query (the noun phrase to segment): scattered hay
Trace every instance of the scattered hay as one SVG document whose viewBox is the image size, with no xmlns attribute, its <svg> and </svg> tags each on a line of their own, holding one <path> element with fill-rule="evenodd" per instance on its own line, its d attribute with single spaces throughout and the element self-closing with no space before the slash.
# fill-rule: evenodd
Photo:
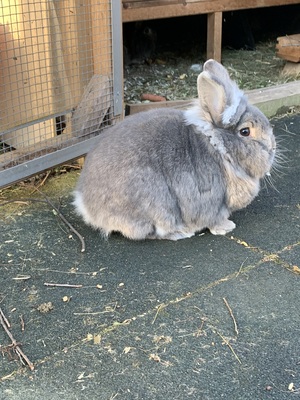
<svg viewBox="0 0 300 400">
<path fill-rule="evenodd" d="M 128 66 L 125 68 L 124 91 L 124 98 L 126 103 L 140 103 L 142 93 L 150 93 L 166 97 L 169 100 L 178 100 L 191 99 L 197 97 L 196 82 L 199 73 L 190 67 L 196 63 L 202 65 L 206 56 L 194 49 L 183 55 L 167 52 L 158 55 L 154 63 L 149 65 L 145 64 Z M 257 44 L 256 51 L 224 49 L 222 53 L 222 61 L 232 77 L 242 89 L 247 90 L 261 88 L 285 83 L 295 79 L 292 77 L 281 76 L 281 72 L 285 63 L 282 59 L 276 57 L 275 40 Z"/>
</svg>

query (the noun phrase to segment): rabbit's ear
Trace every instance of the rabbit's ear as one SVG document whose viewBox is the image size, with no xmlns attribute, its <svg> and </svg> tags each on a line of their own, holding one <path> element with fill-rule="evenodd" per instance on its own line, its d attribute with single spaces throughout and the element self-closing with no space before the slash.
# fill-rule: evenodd
<svg viewBox="0 0 300 400">
<path fill-rule="evenodd" d="M 230 78 L 225 68 L 220 64 L 213 60 L 210 60 L 205 63 L 203 72 L 199 75 L 197 83 L 198 87 L 198 95 L 201 107 L 205 114 L 206 118 L 208 117 L 207 113 L 208 113 L 212 122 L 218 126 L 227 127 L 236 123 L 237 123 L 241 115 L 245 111 L 246 104 L 243 93 Z"/>
<path fill-rule="evenodd" d="M 208 72 L 212 75 L 219 78 L 223 83 L 228 82 L 232 81 L 231 80 L 227 70 L 226 69 L 223 65 L 212 59 L 209 59 L 204 63 L 203 70 Z"/>
<path fill-rule="evenodd" d="M 198 91 L 198 95 L 200 106 L 204 113 L 206 118 L 209 118 L 212 122 L 218 126 L 220 126 L 222 119 L 222 115 L 225 110 L 226 104 L 226 99 L 225 88 L 212 78 L 208 72 L 204 71 L 199 76 L 197 81 Z"/>
</svg>

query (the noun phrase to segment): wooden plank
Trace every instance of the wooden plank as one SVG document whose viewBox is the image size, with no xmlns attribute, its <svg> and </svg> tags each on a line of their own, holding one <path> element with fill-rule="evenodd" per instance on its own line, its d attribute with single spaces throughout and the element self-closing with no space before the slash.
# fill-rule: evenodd
<svg viewBox="0 0 300 400">
<path fill-rule="evenodd" d="M 216 13 L 211 13 L 207 15 L 207 59 L 214 59 L 219 62 L 221 62 L 222 35 L 222 12 L 214 12 Z"/>
<path fill-rule="evenodd" d="M 256 105 L 267 117 L 271 117 L 277 114 L 280 110 L 282 108 L 286 110 L 289 107 L 300 106 L 300 81 L 296 81 L 280 85 L 275 86 L 270 88 L 258 89 L 247 92 L 249 99 L 251 103 Z"/>
<path fill-rule="evenodd" d="M 1 139 L 7 144 L 15 148 L 26 148 L 32 144 L 56 136 L 56 120 L 33 124 L 23 129 L 18 129 L 17 125 L 24 125 L 51 115 L 60 113 L 66 109 L 70 109 L 77 104 L 83 92 L 84 87 L 92 76 L 93 68 L 86 65 L 86 60 L 83 60 L 82 54 L 91 58 L 86 39 L 91 37 L 90 28 L 90 21 L 85 23 L 86 18 L 90 18 L 90 10 L 80 4 L 80 0 L 64 0 L 59 2 L 43 0 L 33 3 L 29 1 L 12 0 L 9 6 L 3 7 L 0 11 L 0 22 L 4 21 L 6 25 L 2 24 L 0 28 L 1 65 L 0 76 L 1 83 L 0 104 L 0 129 L 4 131 L 12 129 L 9 133 L 2 134 Z"/>
<path fill-rule="evenodd" d="M 250 102 L 254 104 L 264 112 L 267 117 L 273 116 L 283 107 L 300 106 L 300 81 L 297 81 L 262 89 L 257 89 L 245 92 L 248 97 Z M 131 115 L 141 111 L 145 111 L 156 108 L 167 107 L 172 107 L 182 109 L 188 108 L 195 99 L 185 100 L 169 101 L 157 103 L 150 103 L 128 104 L 126 105 L 127 113 Z"/>
<path fill-rule="evenodd" d="M 11 0 L 8 5 L 0 8 L 0 36 L 1 58 L 0 80 L 1 84 L 0 103 L 0 131 L 6 131 L 17 126 L 26 124 L 44 117 L 53 113 L 53 83 L 45 78 L 51 75 L 51 47 L 49 38 L 51 25 L 49 10 L 49 5 L 52 1 L 41 0 L 37 3 L 20 0 Z M 39 137 L 39 131 L 27 127 L 24 131 L 13 132 L 2 135 L 2 140 L 13 147 L 25 146 L 28 142 L 36 142 L 45 138 Z M 50 137 L 56 134 L 54 130 L 49 129 L 46 134 Z"/>
<path fill-rule="evenodd" d="M 47 17 L 49 21 L 49 36 L 44 38 L 51 43 L 48 56 L 49 58 L 49 74 L 46 79 L 49 81 L 50 85 L 48 91 L 48 95 L 51 99 L 51 108 L 49 109 L 49 113 L 57 113 L 63 109 L 72 108 L 74 105 L 67 73 L 65 68 L 64 51 L 62 43 L 64 43 L 64 39 L 62 35 L 61 27 L 59 21 L 55 6 L 53 1 L 48 1 L 48 13 Z"/>
<path fill-rule="evenodd" d="M 93 49 L 91 29 L 91 10 L 89 4 L 80 0 L 62 0 L 54 2 L 55 10 L 59 24 L 59 28 L 61 36 L 59 45 L 58 46 L 56 37 L 56 41 L 52 41 L 55 50 L 60 44 L 59 54 L 64 66 L 64 73 L 66 78 L 63 82 L 63 86 L 68 85 L 68 93 L 65 92 L 67 104 L 62 108 L 69 109 L 76 106 L 80 100 L 85 87 L 88 83 L 93 75 L 93 66 L 91 61 L 93 58 Z"/>
<path fill-rule="evenodd" d="M 291 61 L 297 63 L 300 61 L 300 34 L 297 34 L 293 35 L 288 35 L 280 37 L 277 38 L 278 43 L 276 45 L 276 51 L 277 49 L 276 55 L 281 58 L 286 59 L 284 60 Z"/>
<path fill-rule="evenodd" d="M 16 128 L 8 133 L 0 134 L 1 140 L 3 142 L 7 145 L 17 149 L 23 149 L 38 143 L 43 140 L 53 138 L 56 134 L 56 128 L 55 119 L 51 119 L 43 122 L 39 122 L 23 128 Z"/>
<path fill-rule="evenodd" d="M 100 74 L 107 75 L 111 76 L 112 72 L 112 49 L 111 45 L 112 41 L 111 22 L 111 6 L 110 1 L 107 0 L 106 2 L 97 0 L 90 0 L 92 21 L 92 36 L 93 54 L 93 58 L 94 74 Z"/>
<path fill-rule="evenodd" d="M 185 109 L 189 107 L 193 102 L 196 99 L 191 99 L 189 100 L 180 100 L 164 101 L 158 102 L 152 103 L 154 102 L 142 103 L 130 104 L 126 104 L 125 108 L 125 112 L 126 116 L 128 115 L 132 115 L 140 112 L 147 111 L 151 109 L 164 108 L 172 108 Z"/>
<path fill-rule="evenodd" d="M 124 0 L 122 1 L 124 9 L 125 8 L 138 8 L 145 7 L 160 6 L 178 4 L 182 4 L 182 0 L 148 0 L 144 1 L 138 0 L 132 0 L 126 1 L 128 0 Z"/>
<path fill-rule="evenodd" d="M 298 4 L 300 0 L 212 0 L 214 1 L 204 0 L 189 1 L 185 0 L 179 4 L 163 5 L 143 7 L 138 7 L 130 8 L 129 5 L 130 1 L 126 1 L 123 5 L 122 18 L 124 22 L 165 18 L 201 14 L 206 14 L 220 11 L 220 12 L 254 8 L 284 5 Z"/>
</svg>

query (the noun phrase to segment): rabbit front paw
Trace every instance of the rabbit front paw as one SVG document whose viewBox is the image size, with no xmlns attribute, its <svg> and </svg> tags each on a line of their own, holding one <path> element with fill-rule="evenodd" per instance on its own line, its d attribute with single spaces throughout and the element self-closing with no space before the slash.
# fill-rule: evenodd
<svg viewBox="0 0 300 400">
<path fill-rule="evenodd" d="M 236 227 L 235 223 L 229 220 L 225 220 L 220 224 L 211 228 L 209 228 L 210 232 L 214 235 L 224 235 L 230 232 Z"/>
</svg>

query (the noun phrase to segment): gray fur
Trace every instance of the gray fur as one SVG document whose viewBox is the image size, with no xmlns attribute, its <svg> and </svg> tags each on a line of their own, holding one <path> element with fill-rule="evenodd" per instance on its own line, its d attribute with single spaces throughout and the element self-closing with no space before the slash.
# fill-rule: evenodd
<svg viewBox="0 0 300 400">
<path fill-rule="evenodd" d="M 96 147 L 87 156 L 75 193 L 74 204 L 78 213 L 82 215 L 85 222 L 100 230 L 105 237 L 115 230 L 132 239 L 157 238 L 175 240 L 192 236 L 198 231 L 208 227 L 215 234 L 225 234 L 235 228 L 235 224 L 227 219 L 232 211 L 247 206 L 259 192 L 259 181 L 270 171 L 275 153 L 275 140 L 269 122 L 258 109 L 250 105 L 244 95 L 230 79 L 226 70 L 219 64 L 210 59 L 204 66 L 204 71 L 199 75 L 198 82 L 199 100 L 190 110 L 159 109 L 133 115 L 101 134 Z M 239 130 L 250 125 L 253 132 L 250 137 L 241 137 Z"/>
</svg>

